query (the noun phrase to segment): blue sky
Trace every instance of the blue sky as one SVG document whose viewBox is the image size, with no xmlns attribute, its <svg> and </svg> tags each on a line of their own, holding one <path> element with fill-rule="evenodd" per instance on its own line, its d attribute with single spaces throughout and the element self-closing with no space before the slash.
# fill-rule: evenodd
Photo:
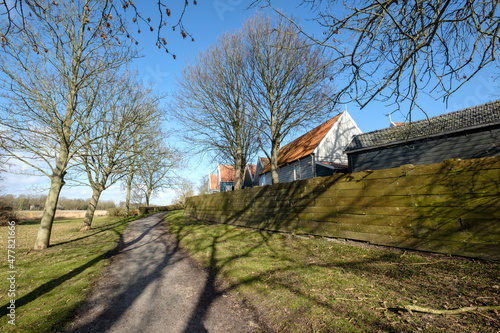
<svg viewBox="0 0 500 333">
<path fill-rule="evenodd" d="M 234 0 L 199 0 L 197 6 L 190 4 L 184 18 L 184 24 L 189 33 L 193 35 L 195 41 L 191 42 L 190 38 L 183 39 L 178 31 L 172 32 L 169 26 L 165 27 L 169 50 L 177 56 L 176 60 L 155 46 L 154 38 L 157 32 L 151 33 L 144 28 L 142 33 L 136 37 L 139 41 L 143 57 L 134 61 L 132 67 L 136 67 L 140 74 L 140 78 L 146 83 L 154 83 L 157 89 L 169 95 L 175 90 L 175 79 L 188 59 L 194 60 L 199 51 L 216 42 L 218 37 L 224 32 L 240 28 L 244 20 L 253 15 L 259 8 L 247 10 L 247 6 L 252 1 Z M 441 101 L 436 101 L 421 94 L 419 102 L 430 117 L 499 99 L 496 94 L 498 84 L 489 75 L 494 72 L 486 70 L 469 82 L 450 98 L 447 106 Z M 380 102 L 373 102 L 361 110 L 353 102 L 345 106 L 363 133 L 387 127 L 390 119 L 384 115 L 395 109 Z M 47 183 L 45 178 L 21 175 L 5 174 L 3 193 L 21 194 L 26 193 L 47 193 Z M 183 177 L 190 178 L 197 182 L 202 176 L 215 169 L 215 163 L 191 157 L 185 169 L 178 173 Z M 313 27 L 305 19 L 309 13 L 304 7 L 296 7 L 297 1 L 277 1 L 278 6 L 286 12 L 301 17 L 301 23 Z M 61 196 L 73 198 L 88 198 L 92 194 L 89 187 L 71 187 L 65 186 L 62 191 Z M 102 193 L 102 200 L 113 200 L 117 203 L 125 199 L 124 191 L 118 186 L 114 186 Z M 154 204 L 170 204 L 174 194 L 170 189 L 153 199 Z M 142 0 L 140 6 L 145 16 L 155 16 L 155 1 L 149 1 L 151 8 L 145 8 Z M 391 116 L 394 122 L 405 122 L 406 110 L 400 112 L 396 112 Z M 416 110 L 412 115 L 412 121 L 424 119 L 426 115 Z M 177 17 L 181 7 L 172 7 L 172 17 Z M 167 126 L 175 129 L 177 124 L 170 122 Z M 177 0 L 168 2 L 180 4 L 184 1 Z M 289 137 L 285 143 L 294 139 Z M 179 140 L 173 139 L 176 145 Z M 168 103 L 168 96 L 165 102 Z"/>
</svg>

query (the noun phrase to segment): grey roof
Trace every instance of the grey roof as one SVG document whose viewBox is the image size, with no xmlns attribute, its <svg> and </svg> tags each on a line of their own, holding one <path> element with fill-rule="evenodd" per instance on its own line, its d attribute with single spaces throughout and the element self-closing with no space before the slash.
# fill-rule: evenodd
<svg viewBox="0 0 500 333">
<path fill-rule="evenodd" d="M 447 134 L 473 128 L 489 126 L 496 124 L 500 124 L 500 100 L 496 101 L 426 119 L 362 134 L 355 136 L 345 152 L 348 152 L 363 149 L 367 149 L 379 147 L 400 142 L 406 142 L 429 137 Z"/>
</svg>

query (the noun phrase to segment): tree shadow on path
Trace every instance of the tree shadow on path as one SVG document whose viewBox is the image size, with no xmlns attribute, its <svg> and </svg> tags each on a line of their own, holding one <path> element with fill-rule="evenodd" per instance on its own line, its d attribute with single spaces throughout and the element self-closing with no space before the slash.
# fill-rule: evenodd
<svg viewBox="0 0 500 333">
<path fill-rule="evenodd" d="M 107 271 L 100 280 L 109 280 L 104 282 L 104 286 L 97 286 L 104 289 L 105 296 L 112 298 L 104 305 L 97 305 L 95 299 L 90 299 L 88 303 L 82 307 L 82 317 L 89 312 L 96 311 L 96 307 L 103 307 L 98 315 L 82 325 L 74 325 L 67 332 L 104 332 L 109 330 L 126 312 L 148 286 L 160 278 L 164 269 L 169 265 L 174 264 L 173 256 L 179 249 L 175 246 L 162 249 L 154 245 L 166 235 L 164 230 L 158 227 L 163 221 L 164 212 L 147 218 L 157 220 L 152 224 L 145 226 L 144 221 L 138 220 L 129 225 L 130 230 L 126 230 L 125 235 L 117 250 L 111 266 L 115 266 L 125 260 L 124 253 L 143 247 L 140 255 L 133 257 L 129 266 L 133 266 L 130 270 L 122 272 L 122 278 L 126 279 L 127 284 L 113 283 L 114 274 Z M 152 250 L 150 246 L 155 246 Z M 182 257 L 176 259 L 182 260 Z"/>
<path fill-rule="evenodd" d="M 222 305 L 218 303 L 215 309 L 213 301 L 222 295 L 215 287 L 215 277 L 218 272 L 204 271 L 180 246 L 179 240 L 167 233 L 163 218 L 166 213 L 160 213 L 131 223 L 123 235 L 123 241 L 109 268 L 100 279 L 94 292 L 80 310 L 79 314 L 65 332 L 116 332 L 131 331 L 154 332 L 160 331 L 171 332 L 206 332 L 210 331 L 245 332 L 237 327 L 240 321 L 233 319 L 238 307 L 224 297 Z M 213 311 L 208 323 L 206 314 L 209 310 Z"/>
</svg>

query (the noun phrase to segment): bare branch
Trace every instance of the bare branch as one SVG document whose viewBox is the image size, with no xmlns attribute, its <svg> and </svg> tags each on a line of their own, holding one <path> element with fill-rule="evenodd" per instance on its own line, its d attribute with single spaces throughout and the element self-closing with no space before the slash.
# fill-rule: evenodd
<svg viewBox="0 0 500 333">
<path fill-rule="evenodd" d="M 373 100 L 394 103 L 397 110 L 401 108 L 402 103 L 409 103 L 408 113 L 419 107 L 418 95 L 423 92 L 435 98 L 445 101 L 473 77 L 490 65 L 498 66 L 498 34 L 500 30 L 500 13 L 498 9 L 499 1 L 478 1 L 474 0 L 450 1 L 403 1 L 389 0 L 357 1 L 335 1 L 305 0 L 301 3 L 309 12 L 323 33 L 320 37 L 302 29 L 300 31 L 309 41 L 332 52 L 332 61 L 342 65 L 339 73 L 346 81 L 339 91 L 337 97 L 345 102 L 355 100 L 362 108 Z M 278 14 L 293 22 L 292 18 L 273 7 L 274 1 L 270 0 L 253 1 L 254 6 L 260 5 L 273 8 Z"/>
</svg>

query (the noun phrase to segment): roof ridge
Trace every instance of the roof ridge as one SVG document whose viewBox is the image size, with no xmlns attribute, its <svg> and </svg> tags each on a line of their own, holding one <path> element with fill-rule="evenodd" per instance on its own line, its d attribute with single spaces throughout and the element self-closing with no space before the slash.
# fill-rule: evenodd
<svg viewBox="0 0 500 333">
<path fill-rule="evenodd" d="M 327 134 L 343 113 L 340 113 L 298 137 L 279 149 L 277 163 L 279 167 L 286 164 L 301 158 L 313 152 Z M 271 166 L 268 163 L 263 169 L 260 174 L 265 173 L 270 171 Z"/>
<path fill-rule="evenodd" d="M 331 121 L 335 118 L 339 118 L 342 113 L 339 114 L 329 119 L 321 124 L 317 126 L 305 133 L 288 143 L 284 146 L 280 148 L 280 150 L 294 142 L 300 139 L 309 134 L 310 135 L 312 136 L 311 132 L 312 132 L 322 126 Z M 336 121 L 335 121 L 329 126 L 332 127 L 335 123 Z M 327 134 L 326 132 L 325 135 Z"/>
<path fill-rule="evenodd" d="M 492 125 L 500 122 L 500 100 L 458 110 L 408 123 L 398 126 L 385 128 L 361 134 L 355 137 L 347 149 L 347 151 L 354 150 L 383 145 L 400 140 L 409 140 L 452 132 L 469 128 L 480 126 Z"/>
</svg>

